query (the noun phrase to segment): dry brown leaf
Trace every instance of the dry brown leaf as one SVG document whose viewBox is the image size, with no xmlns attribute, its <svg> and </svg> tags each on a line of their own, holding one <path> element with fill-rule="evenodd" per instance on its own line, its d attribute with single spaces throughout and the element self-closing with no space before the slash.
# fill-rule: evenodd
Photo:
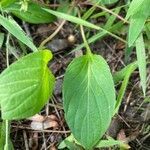
<svg viewBox="0 0 150 150">
<path fill-rule="evenodd" d="M 29 118 L 28 119 L 32 121 L 39 122 L 43 122 L 45 119 L 45 117 L 41 115 L 37 114 Z"/>
<path fill-rule="evenodd" d="M 58 124 L 57 120 L 58 120 L 56 116 L 55 115 L 51 115 L 47 117 L 43 117 L 45 118 L 42 122 L 38 121 L 36 121 L 36 119 L 31 122 L 31 128 L 35 130 L 42 130 L 50 128 L 58 128 L 59 125 Z"/>
<path fill-rule="evenodd" d="M 118 134 L 117 137 L 117 139 L 122 141 L 126 141 L 126 137 L 124 129 L 121 129 Z"/>
<path fill-rule="evenodd" d="M 127 137 L 126 137 L 124 129 L 121 129 L 117 136 L 117 140 L 123 141 L 124 143 L 124 145 L 120 146 L 124 149 L 127 150 L 131 148 L 128 144 Z"/>
<path fill-rule="evenodd" d="M 118 41 L 116 45 L 115 49 L 120 50 L 125 48 L 125 43 Z"/>
<path fill-rule="evenodd" d="M 57 150 L 55 146 L 51 146 L 49 150 Z"/>
<path fill-rule="evenodd" d="M 47 118 L 57 121 L 58 121 L 57 117 L 56 116 L 52 114 L 52 115 L 47 116 Z"/>
</svg>

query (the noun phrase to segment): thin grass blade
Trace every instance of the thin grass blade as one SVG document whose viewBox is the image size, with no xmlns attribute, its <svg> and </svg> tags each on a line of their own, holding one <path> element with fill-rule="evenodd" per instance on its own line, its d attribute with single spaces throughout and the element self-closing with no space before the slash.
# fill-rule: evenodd
<svg viewBox="0 0 150 150">
<path fill-rule="evenodd" d="M 35 45 L 33 43 L 29 37 L 27 37 L 25 33 L 17 23 L 11 18 L 5 18 L 4 16 L 0 15 L 0 24 L 14 36 L 19 40 L 22 42 L 34 51 L 37 51 L 37 49 Z"/>
<path fill-rule="evenodd" d="M 143 89 L 144 96 L 145 98 L 146 88 L 146 57 L 145 48 L 144 44 L 143 35 L 141 34 L 136 41 L 136 49 L 137 59 L 139 70 L 140 77 L 141 81 L 142 91 Z"/>
</svg>

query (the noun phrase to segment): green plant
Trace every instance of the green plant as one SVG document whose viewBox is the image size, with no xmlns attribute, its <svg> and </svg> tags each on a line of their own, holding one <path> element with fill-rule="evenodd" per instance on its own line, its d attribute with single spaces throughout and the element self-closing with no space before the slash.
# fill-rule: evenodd
<svg viewBox="0 0 150 150">
<path fill-rule="evenodd" d="M 115 20 L 117 16 L 114 13 L 118 14 L 123 7 L 126 6 L 119 7 L 112 11 L 107 22 L 103 27 L 91 23 L 86 19 L 91 18 L 96 18 L 107 13 L 105 12 L 99 13 L 92 15 L 97 5 L 104 4 L 112 4 L 118 1 L 116 0 L 93 0 L 93 7 L 85 14 L 81 17 L 78 17 L 72 14 L 67 14 L 68 11 L 53 10 L 31 1 L 21 1 L 21 3 L 17 3 L 17 1 L 2 0 L 0 3 L 1 8 L 0 23 L 6 30 L 34 52 L 21 58 L 17 61 L 9 66 L 0 74 L 0 102 L 2 118 L 3 122 L 0 126 L 0 150 L 14 149 L 13 148 L 9 135 L 10 129 L 10 124 L 11 120 L 15 120 L 24 119 L 37 113 L 41 110 L 52 95 L 53 87 L 54 89 L 55 78 L 47 66 L 52 57 L 50 50 L 45 50 L 43 43 L 38 49 L 34 44 L 32 40 L 27 36 L 19 25 L 11 16 L 7 16 L 9 12 L 16 16 L 22 20 L 32 24 L 47 23 L 54 21 L 57 17 L 75 23 L 81 27 L 81 32 L 84 43 L 75 48 L 71 53 L 83 47 L 86 47 L 86 54 L 72 61 L 66 70 L 63 85 L 63 94 L 65 118 L 72 133 L 72 135 L 68 137 L 60 144 L 59 148 L 62 149 L 66 147 L 70 149 L 83 149 L 90 150 L 95 147 L 98 148 L 117 145 L 128 148 L 123 142 L 107 137 L 107 141 L 101 139 L 110 124 L 112 118 L 118 111 L 124 95 L 131 75 L 138 66 L 139 68 L 142 88 L 145 97 L 146 93 L 146 58 L 145 45 L 142 30 L 146 21 L 150 14 L 148 8 L 150 3 L 149 0 L 133 0 L 130 5 L 126 18 L 126 19 L 130 19 L 130 24 L 128 38 L 128 42 L 122 38 L 115 34 L 119 28 L 123 27 L 123 22 L 120 21 L 116 23 Z M 127 47 L 136 46 L 137 61 L 129 64 L 128 66 L 117 72 L 112 75 L 109 67 L 102 56 L 93 54 L 90 49 L 88 44 L 92 43 L 107 35 L 109 35 L 127 44 Z M 86 40 L 82 26 L 99 31 L 94 35 Z M 120 81 L 123 82 L 116 98 L 114 85 Z M 4 34 L 0 32 L 0 48 L 4 41 Z M 69 9 L 69 5 L 67 2 L 67 10 Z M 78 14 L 81 16 L 77 7 Z M 126 21 L 124 18 L 122 21 Z"/>
<path fill-rule="evenodd" d="M 29 117 L 39 112 L 40 110 L 45 104 L 49 98 L 52 94 L 54 83 L 54 77 L 50 71 L 47 66 L 47 64 L 52 57 L 52 55 L 49 50 L 43 50 L 45 51 L 41 51 L 30 54 L 20 59 L 16 62 L 8 67 L 0 76 L 0 101 L 1 107 L 2 119 L 7 121 L 8 122 L 8 120 L 21 119 Z M 9 132 L 9 126 L 6 131 L 6 143 L 5 147 L 8 147 L 9 143 L 8 144 Z M 8 126 L 8 123 L 5 125 Z"/>
<path fill-rule="evenodd" d="M 91 54 L 85 54 L 87 55 L 74 59 L 73 61 L 69 66 L 65 74 L 63 91 L 64 107 L 67 122 L 71 130 L 75 137 L 86 149 L 90 149 L 98 142 L 100 137 L 102 137 L 109 125 L 112 117 L 115 104 L 115 93 L 113 81 L 109 68 L 106 63 L 104 59 L 100 56 Z"/>
<path fill-rule="evenodd" d="M 130 16 L 130 24 L 128 38 L 128 43 L 129 47 L 133 46 L 135 42 L 136 46 L 136 51 L 138 63 L 140 76 L 141 80 L 142 90 L 143 88 L 144 97 L 146 94 L 146 60 L 145 47 L 142 33 L 141 33 L 144 27 L 145 23 L 147 19 L 150 15 L 149 4 L 150 6 L 150 1 L 148 0 L 133 0 L 130 5 L 129 10 L 128 10 L 126 18 L 128 19 Z"/>
<path fill-rule="evenodd" d="M 19 10 L 21 9 L 21 5 L 18 3 L 13 3 L 10 5 L 6 7 L 3 7 L 4 11 L 10 12 L 14 15 L 23 20 L 29 23 L 36 24 L 45 23 L 49 23 L 55 20 L 56 19 L 55 16 L 52 15 L 48 13 L 42 9 L 45 6 L 42 6 L 36 3 L 31 1 L 32 2 L 28 2 L 28 5 L 27 10 Z"/>
<path fill-rule="evenodd" d="M 71 135 L 67 137 L 64 141 L 61 142 L 58 148 L 59 149 L 63 149 L 67 147 L 68 149 L 75 150 L 81 150 L 83 149 L 78 141 L 75 141 L 77 140 L 73 137 L 72 133 Z M 128 145 L 123 142 L 118 140 L 114 140 L 113 138 L 109 137 L 108 136 L 107 140 L 102 140 L 99 142 L 98 143 L 95 147 L 98 148 L 108 148 L 112 147 L 116 145 L 118 145 L 123 148 L 126 149 L 130 148 L 128 146 Z"/>
</svg>

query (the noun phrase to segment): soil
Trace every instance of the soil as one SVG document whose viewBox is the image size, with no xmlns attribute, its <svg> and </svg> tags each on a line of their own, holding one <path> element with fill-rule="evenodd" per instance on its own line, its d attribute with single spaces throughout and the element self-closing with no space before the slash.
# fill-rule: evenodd
<svg viewBox="0 0 150 150">
<path fill-rule="evenodd" d="M 42 110 L 39 114 L 42 116 L 49 116 L 50 118 L 49 122 L 54 124 L 43 130 L 38 129 L 37 125 L 37 130 L 33 129 L 36 127 L 31 126 L 33 119 L 27 119 L 19 121 L 13 121 L 11 124 L 11 137 L 15 150 L 25 150 L 29 149 L 34 150 L 41 150 L 43 149 L 56 150 L 60 142 L 71 133 L 65 121 L 64 117 L 64 113 L 62 105 L 62 86 L 63 78 L 66 68 L 73 58 L 84 53 L 84 48 L 76 52 L 70 53 L 72 49 L 82 42 L 82 39 L 79 30 L 74 30 L 75 26 L 68 22 L 66 23 L 57 35 L 47 44 L 47 48 L 51 48 L 53 53 L 54 57 L 49 66 L 54 74 L 56 78 L 56 86 L 52 98 L 46 106 Z M 106 134 L 116 139 L 123 140 L 129 145 L 131 150 L 150 150 L 150 144 L 150 105 L 148 102 L 144 102 L 144 99 L 141 88 L 138 70 L 136 70 L 132 75 L 129 83 L 118 114 L 114 117 L 110 126 Z M 94 53 L 102 55 L 107 61 L 111 69 L 112 73 L 121 69 L 127 64 L 124 60 L 125 60 L 124 51 L 125 45 L 121 42 L 109 36 L 108 36 L 100 40 L 96 41 L 90 45 L 91 48 Z M 27 29 L 33 39 L 37 45 L 43 41 L 46 37 L 53 33 L 57 26 L 56 24 L 52 23 L 53 24 L 36 25 L 36 26 L 27 24 L 28 28 Z M 0 50 L 0 72 L 6 68 L 6 59 L 5 48 Z M 148 73 L 148 81 L 147 96 L 150 97 L 150 76 Z M 135 60 L 135 53 L 134 50 L 129 59 L 131 62 Z M 10 62 L 14 62 L 15 58 L 10 52 Z M 73 35 L 74 41 L 70 42 L 67 38 Z M 121 83 L 116 86 L 117 93 L 120 87 Z M 147 72 L 150 73 L 150 66 L 148 66 Z M 89 34 L 93 35 L 94 31 Z M 23 54 L 19 54 L 20 56 Z"/>
</svg>

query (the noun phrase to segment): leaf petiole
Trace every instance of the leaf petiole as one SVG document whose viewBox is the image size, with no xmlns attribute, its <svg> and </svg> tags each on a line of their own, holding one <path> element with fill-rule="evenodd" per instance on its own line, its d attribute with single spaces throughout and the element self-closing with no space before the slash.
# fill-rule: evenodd
<svg viewBox="0 0 150 150">
<path fill-rule="evenodd" d="M 5 139 L 5 143 L 4 150 L 8 150 L 9 148 L 9 131 L 10 133 L 9 125 L 9 121 L 7 120 L 5 120 L 5 135 L 6 135 Z"/>
<path fill-rule="evenodd" d="M 87 55 L 91 55 L 92 53 L 87 41 L 85 35 L 84 30 L 82 25 L 80 25 L 80 28 L 83 41 L 86 48 L 86 53 Z M 78 11 L 79 18 L 81 18 L 80 13 Z"/>
<path fill-rule="evenodd" d="M 92 53 L 87 41 L 85 36 L 83 27 L 84 26 L 80 25 L 81 33 L 83 39 L 86 49 L 87 52 L 86 53 L 87 55 L 91 55 Z"/>
</svg>

